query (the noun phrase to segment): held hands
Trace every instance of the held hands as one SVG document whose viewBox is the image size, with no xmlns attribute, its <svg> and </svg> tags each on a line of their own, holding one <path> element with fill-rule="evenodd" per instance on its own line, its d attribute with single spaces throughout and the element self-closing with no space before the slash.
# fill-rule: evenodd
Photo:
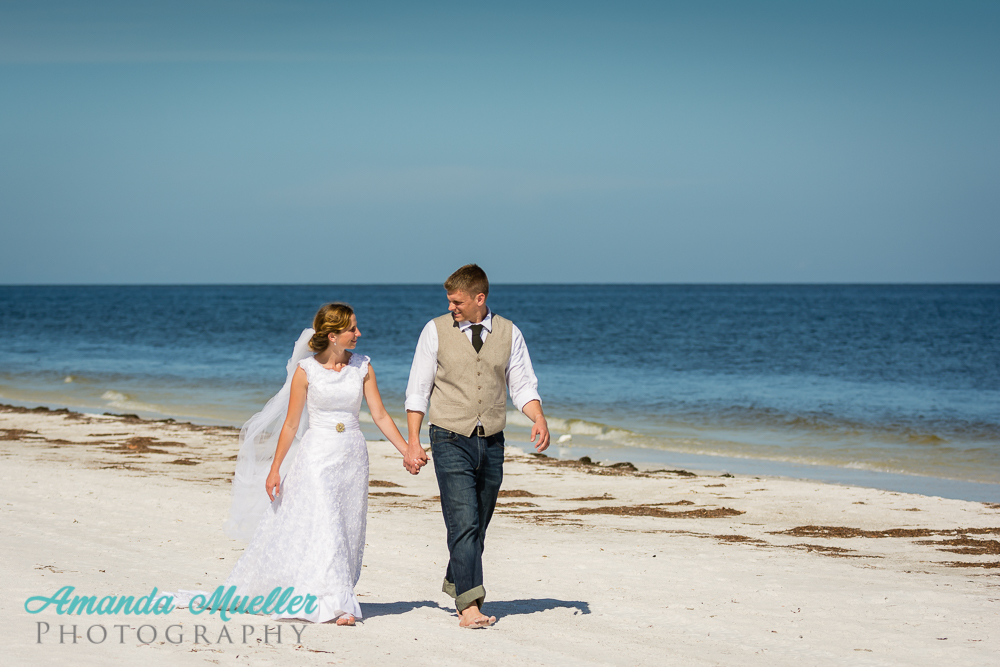
<svg viewBox="0 0 1000 667">
<path fill-rule="evenodd" d="M 280 485 L 280 476 L 278 471 L 272 469 L 267 476 L 265 483 L 265 488 L 270 499 L 273 502 L 278 494 Z"/>
<path fill-rule="evenodd" d="M 544 416 L 539 415 L 535 421 L 531 431 L 531 442 L 535 442 L 536 436 L 539 440 L 535 446 L 536 451 L 540 453 L 544 451 L 549 446 L 550 440 L 550 436 L 546 420 Z"/>
<path fill-rule="evenodd" d="M 413 475 L 417 475 L 422 467 L 427 464 L 428 460 L 427 456 L 418 438 L 410 441 L 408 450 L 404 455 L 404 468 Z"/>
</svg>

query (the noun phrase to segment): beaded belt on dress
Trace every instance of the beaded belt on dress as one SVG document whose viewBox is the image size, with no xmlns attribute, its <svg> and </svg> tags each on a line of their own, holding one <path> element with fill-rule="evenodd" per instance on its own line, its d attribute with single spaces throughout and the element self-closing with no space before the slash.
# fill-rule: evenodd
<svg viewBox="0 0 1000 667">
<path fill-rule="evenodd" d="M 359 421 L 357 417 L 350 413 L 325 413 L 322 418 L 314 417 L 310 414 L 309 429 L 335 430 L 342 433 L 348 431 L 359 429 Z"/>
</svg>

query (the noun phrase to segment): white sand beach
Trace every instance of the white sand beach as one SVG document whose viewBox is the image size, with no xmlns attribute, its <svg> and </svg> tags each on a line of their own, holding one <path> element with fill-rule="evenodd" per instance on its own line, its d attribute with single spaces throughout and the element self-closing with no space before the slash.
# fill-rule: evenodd
<svg viewBox="0 0 1000 667">
<path fill-rule="evenodd" d="M 165 616 L 60 615 L 51 607 L 35 615 L 25 611 L 25 601 L 72 585 L 79 596 L 146 595 L 153 589 L 216 588 L 226 577 L 244 547 L 223 534 L 237 434 L 234 429 L 2 406 L 0 413 L 0 591 L 0 624 L 5 642 L 3 665 L 339 665 L 637 665 L 987 665 L 1000 662 L 1000 506 L 795 480 L 613 468 L 532 457 L 509 446 L 501 502 L 490 528 L 485 561 L 488 612 L 500 620 L 486 630 L 460 630 L 448 597 L 439 591 L 448 553 L 432 469 L 410 477 L 391 444 L 370 441 L 371 483 L 365 572 L 357 588 L 365 618 L 355 628 L 275 622 L 264 616 L 237 615 L 227 621 L 178 609 Z"/>
</svg>

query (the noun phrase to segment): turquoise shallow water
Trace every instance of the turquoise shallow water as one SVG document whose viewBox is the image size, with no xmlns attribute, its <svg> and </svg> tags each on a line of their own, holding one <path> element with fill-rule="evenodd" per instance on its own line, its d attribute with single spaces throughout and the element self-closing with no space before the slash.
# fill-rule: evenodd
<svg viewBox="0 0 1000 667">
<path fill-rule="evenodd" d="M 879 478 L 869 485 L 888 487 L 890 475 L 909 481 L 929 492 L 949 482 L 987 491 L 1000 486 L 1000 286 L 686 286 L 637 285 L 495 286 L 491 290 L 490 305 L 519 324 L 529 344 L 559 455 L 688 463 L 691 467 L 757 470 L 802 477 Z M 358 350 L 372 356 L 388 407 L 399 416 L 413 347 L 423 323 L 447 308 L 439 286 L 193 286 L 19 287 L 0 287 L 0 400 L 239 424 L 280 386 L 292 342 L 324 300 L 347 300 L 357 308 L 362 335 Z M 513 412 L 509 434 L 515 440 L 525 436 L 523 421 Z M 981 493 L 950 491 L 951 495 L 980 499 Z"/>
</svg>

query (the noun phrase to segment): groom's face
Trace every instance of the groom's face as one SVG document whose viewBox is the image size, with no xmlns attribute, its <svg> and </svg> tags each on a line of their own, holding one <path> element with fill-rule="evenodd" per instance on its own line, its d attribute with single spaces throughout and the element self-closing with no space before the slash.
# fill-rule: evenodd
<svg viewBox="0 0 1000 667">
<path fill-rule="evenodd" d="M 475 322 L 481 321 L 486 298 L 484 294 L 480 293 L 474 297 L 463 291 L 447 292 L 447 296 L 449 303 L 449 311 L 451 311 L 456 322 L 470 321 Z"/>
</svg>

